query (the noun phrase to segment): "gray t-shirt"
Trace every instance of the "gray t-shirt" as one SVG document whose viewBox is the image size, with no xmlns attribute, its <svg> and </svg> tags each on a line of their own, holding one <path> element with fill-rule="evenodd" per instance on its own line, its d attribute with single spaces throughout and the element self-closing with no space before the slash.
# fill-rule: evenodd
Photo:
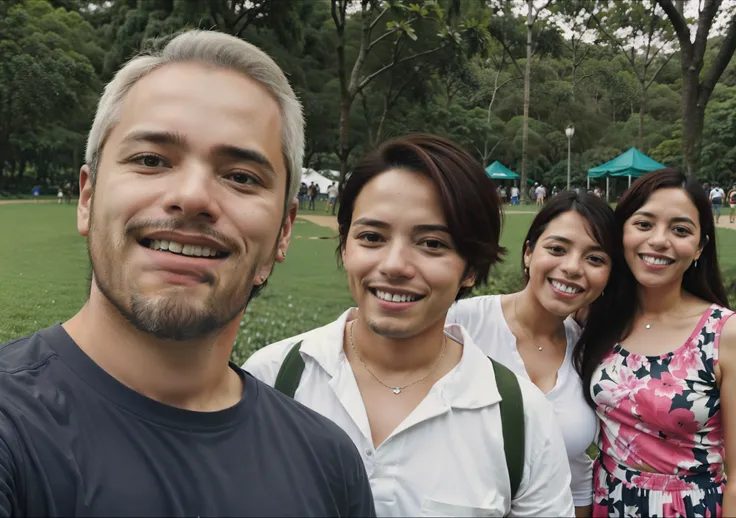
<svg viewBox="0 0 736 518">
<path fill-rule="evenodd" d="M 233 407 L 217 412 L 192 412 L 156 402 L 124 386 L 99 367 L 75 343 L 59 324 L 0 347 L 0 516 L 376 516 L 370 488 L 360 455 L 347 435 L 327 419 L 260 382 L 236 366 L 230 365 L 245 382 L 242 400 Z"/>
</svg>

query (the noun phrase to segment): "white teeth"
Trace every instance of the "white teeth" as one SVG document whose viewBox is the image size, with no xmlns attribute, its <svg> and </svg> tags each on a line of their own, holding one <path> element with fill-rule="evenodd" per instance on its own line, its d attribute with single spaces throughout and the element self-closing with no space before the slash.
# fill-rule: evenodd
<svg viewBox="0 0 736 518">
<path fill-rule="evenodd" d="M 583 291 L 579 289 L 553 280 L 551 282 L 554 287 L 560 291 L 571 294 L 574 294 Z"/>
<path fill-rule="evenodd" d="M 394 294 L 378 290 L 376 290 L 376 294 L 380 299 L 391 302 L 410 302 L 416 300 L 417 298 L 416 296 L 405 294 Z"/>
<path fill-rule="evenodd" d="M 216 250 L 206 246 L 183 244 L 171 241 L 163 240 L 150 240 L 148 247 L 154 250 L 168 251 L 188 256 L 199 257 L 214 257 L 219 254 Z"/>
<path fill-rule="evenodd" d="M 643 254 L 642 259 L 646 262 L 653 265 L 665 265 L 670 264 L 671 261 L 668 260 L 663 258 L 657 258 L 645 255 L 644 256 Z"/>
</svg>

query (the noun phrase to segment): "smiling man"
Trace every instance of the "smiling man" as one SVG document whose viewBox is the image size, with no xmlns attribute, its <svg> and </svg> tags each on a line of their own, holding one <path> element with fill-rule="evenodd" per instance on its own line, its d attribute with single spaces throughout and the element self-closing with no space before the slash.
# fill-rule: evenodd
<svg viewBox="0 0 736 518">
<path fill-rule="evenodd" d="M 1 346 L 0 360 L 0 516 L 52 516 L 370 516 L 374 513 L 369 484 L 359 455 L 349 438 L 334 424 L 251 377 L 228 361 L 247 301 L 265 284 L 275 261 L 283 261 L 291 237 L 304 143 L 302 109 L 280 68 L 261 50 L 233 37 L 212 32 L 189 31 L 173 39 L 157 54 L 137 57 L 125 65 L 105 89 L 89 136 L 86 163 L 81 170 L 77 227 L 87 241 L 93 272 L 88 302 L 71 320 Z"/>
<path fill-rule="evenodd" d="M 388 142 L 362 160 L 347 179 L 339 202 L 339 251 L 356 306 L 326 326 L 268 346 L 252 355 L 243 368 L 341 425 L 361 451 L 375 497 L 377 516 L 573 516 L 573 506 L 565 448 L 551 408 L 538 388 L 487 357 L 460 325 L 445 325 L 451 304 L 488 280 L 489 270 L 504 251 L 499 245 L 501 226 L 500 201 L 494 185 L 478 162 L 452 142 L 434 135 L 412 135 Z"/>
</svg>

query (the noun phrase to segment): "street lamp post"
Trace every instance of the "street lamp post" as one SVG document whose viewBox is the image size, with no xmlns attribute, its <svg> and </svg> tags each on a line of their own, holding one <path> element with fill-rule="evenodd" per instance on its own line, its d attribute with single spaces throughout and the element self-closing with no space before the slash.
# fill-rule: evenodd
<svg viewBox="0 0 736 518">
<path fill-rule="evenodd" d="M 566 128 L 565 133 L 568 139 L 568 145 L 567 168 L 567 190 L 569 191 L 571 188 L 571 165 L 570 161 L 571 151 L 571 140 L 574 134 L 574 128 L 571 124 Z"/>
<path fill-rule="evenodd" d="M 570 124 L 565 130 L 565 135 L 567 135 L 567 190 L 570 191 L 570 142 L 572 139 L 572 137 L 575 133 L 575 128 Z"/>
</svg>

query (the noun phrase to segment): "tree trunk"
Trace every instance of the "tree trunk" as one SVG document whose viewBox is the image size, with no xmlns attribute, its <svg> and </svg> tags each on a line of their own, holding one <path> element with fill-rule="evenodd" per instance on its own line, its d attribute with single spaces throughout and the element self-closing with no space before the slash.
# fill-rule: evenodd
<svg viewBox="0 0 736 518">
<path fill-rule="evenodd" d="M 685 172 L 689 176 L 694 177 L 698 170 L 698 165 L 704 120 L 704 107 L 698 106 L 698 85 L 699 81 L 698 68 L 687 66 L 684 59 L 682 67 L 683 73 L 682 93 L 683 111 L 683 125 L 682 140 Z"/>
<path fill-rule="evenodd" d="M 532 37 L 533 15 L 533 0 L 527 0 L 528 13 L 527 18 L 527 33 L 526 58 L 524 78 L 523 132 L 522 143 L 522 156 L 520 186 L 520 193 L 521 201 L 525 201 L 528 199 L 527 180 L 527 163 L 528 141 L 529 117 L 530 93 L 530 81 L 532 53 Z"/>
<path fill-rule="evenodd" d="M 340 103 L 339 141 L 340 176 L 339 181 L 339 185 L 342 189 L 346 177 L 348 166 L 347 162 L 350 150 L 349 148 L 350 114 L 352 102 L 352 98 L 343 96 Z"/>
<path fill-rule="evenodd" d="M 644 148 L 644 130 L 645 124 L 644 117 L 645 119 L 646 108 L 648 97 L 648 93 L 645 82 L 640 82 L 641 88 L 640 97 L 639 116 L 638 139 L 638 149 L 644 153 L 647 151 Z"/>
</svg>

